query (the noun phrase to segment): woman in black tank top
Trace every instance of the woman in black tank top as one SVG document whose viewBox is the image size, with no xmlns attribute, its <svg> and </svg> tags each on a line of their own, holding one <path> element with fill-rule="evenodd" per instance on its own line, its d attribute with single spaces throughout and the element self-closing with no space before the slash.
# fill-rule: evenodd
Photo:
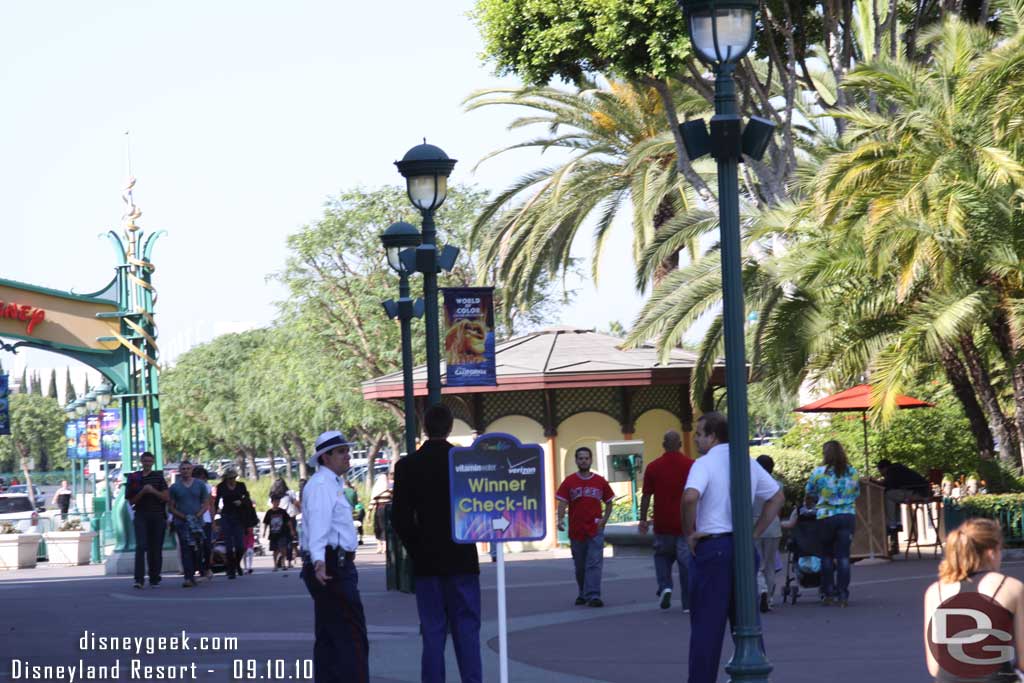
<svg viewBox="0 0 1024 683">
<path fill-rule="evenodd" d="M 1000 574 L 1002 535 L 998 523 L 985 519 L 971 519 L 948 535 L 945 557 L 939 568 L 939 580 L 931 585 L 925 595 L 925 631 L 926 657 L 929 672 L 937 683 L 1015 683 L 1024 679 L 1018 675 L 1018 642 L 1024 641 L 1024 633 L 1017 633 L 1015 613 L 1021 611 L 1024 587 L 1017 579 Z"/>
</svg>

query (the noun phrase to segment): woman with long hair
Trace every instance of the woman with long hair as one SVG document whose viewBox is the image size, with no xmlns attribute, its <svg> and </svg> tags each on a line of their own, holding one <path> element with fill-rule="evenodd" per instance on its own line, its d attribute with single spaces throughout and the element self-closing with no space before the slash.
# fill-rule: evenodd
<svg viewBox="0 0 1024 683">
<path fill-rule="evenodd" d="M 989 519 L 970 519 L 947 535 L 944 558 L 939 567 L 939 578 L 925 592 L 925 651 L 928 670 L 937 683 L 1008 683 L 1019 680 L 1017 644 L 1024 640 L 1024 585 L 1018 579 L 1001 574 L 1002 531 L 998 523 Z"/>
<path fill-rule="evenodd" d="M 855 505 L 860 492 L 860 483 L 856 469 L 849 464 L 845 451 L 840 443 L 833 440 L 823 444 L 823 464 L 813 470 L 806 486 L 806 494 L 818 497 L 816 513 L 820 531 L 822 570 L 822 596 L 824 605 L 837 604 L 842 607 L 848 606 L 850 577 L 850 551 L 855 525 Z"/>
</svg>

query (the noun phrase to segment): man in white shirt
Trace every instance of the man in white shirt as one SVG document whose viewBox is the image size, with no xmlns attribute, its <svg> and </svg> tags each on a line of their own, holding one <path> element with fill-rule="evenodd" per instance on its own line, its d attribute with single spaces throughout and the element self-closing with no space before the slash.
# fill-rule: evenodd
<svg viewBox="0 0 1024 683">
<path fill-rule="evenodd" d="M 682 502 L 683 531 L 689 540 L 694 557 L 690 577 L 691 633 L 689 655 L 689 683 L 713 683 L 717 680 L 726 621 L 735 622 L 734 577 L 734 544 L 732 519 L 730 462 L 727 420 L 721 413 L 712 412 L 702 415 L 697 422 L 695 432 L 696 447 L 702 456 L 695 461 L 688 476 Z M 758 537 L 778 515 L 785 498 L 782 489 L 755 460 L 750 460 L 751 501 L 766 501 L 752 535 Z M 753 544 L 753 538 L 741 541 Z"/>
<path fill-rule="evenodd" d="M 343 474 L 349 469 L 351 443 L 338 431 L 328 431 L 320 435 L 316 441 L 315 452 L 307 465 L 318 469 L 302 491 L 303 547 L 303 579 L 314 602 L 315 625 L 314 680 L 318 683 L 368 683 L 368 640 L 364 613 L 358 589 L 358 576 L 354 562 L 357 539 L 351 507 L 345 495 Z"/>
</svg>

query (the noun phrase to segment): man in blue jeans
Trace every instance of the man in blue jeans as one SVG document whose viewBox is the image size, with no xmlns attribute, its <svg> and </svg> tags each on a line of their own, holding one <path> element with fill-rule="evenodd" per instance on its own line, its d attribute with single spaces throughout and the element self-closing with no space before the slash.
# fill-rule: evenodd
<svg viewBox="0 0 1024 683">
<path fill-rule="evenodd" d="M 445 405 L 440 404 L 429 407 L 424 416 L 424 427 L 428 440 L 413 454 L 399 460 L 396 466 L 391 519 L 394 529 L 408 552 L 414 566 L 416 599 L 422 637 L 421 680 L 425 683 L 445 683 L 445 643 L 450 629 L 462 683 L 482 683 L 482 665 L 480 647 L 480 588 L 477 550 L 474 544 L 458 544 L 453 541 L 449 472 L 449 451 L 453 446 L 447 440 L 453 425 L 453 415 Z"/>
<path fill-rule="evenodd" d="M 734 543 L 741 542 L 753 544 L 753 538 L 734 540 L 732 523 L 728 429 L 726 418 L 721 413 L 711 412 L 701 416 L 696 423 L 695 440 L 698 451 L 703 454 L 691 467 L 683 496 L 683 529 L 694 555 L 690 577 L 691 631 L 689 653 L 689 683 L 715 683 L 718 679 L 722 645 L 727 621 L 735 624 L 734 567 Z M 783 490 L 761 466 L 750 459 L 751 501 L 766 501 L 753 531 L 754 538 L 760 536 L 773 518 L 777 517 L 784 500 Z"/>
<path fill-rule="evenodd" d="M 589 447 L 576 448 L 575 457 L 578 472 L 570 475 L 563 481 L 556 492 L 558 529 L 565 530 L 564 518 L 567 507 L 569 514 L 569 537 L 578 588 L 578 594 L 575 602 L 577 606 L 603 607 L 601 596 L 601 578 L 603 563 L 604 530 L 613 508 L 614 493 L 609 484 L 603 477 L 591 471 L 593 456 Z M 604 505 L 603 516 L 601 511 L 602 501 Z"/>
<path fill-rule="evenodd" d="M 133 508 L 134 513 L 133 522 L 135 542 L 134 588 L 143 589 L 147 566 L 151 588 L 157 587 L 161 583 L 162 560 L 162 550 L 167 522 L 165 505 L 169 498 L 168 487 L 162 471 L 154 470 L 155 456 L 147 451 L 140 455 L 142 470 L 130 473 L 126 482 L 126 498 Z"/>
<path fill-rule="evenodd" d="M 678 565 L 680 585 L 680 604 L 685 613 L 689 608 L 689 576 L 690 552 L 686 538 L 683 534 L 680 513 L 681 500 L 690 469 L 694 461 L 682 453 L 682 437 L 676 430 L 668 430 L 663 437 L 664 454 L 645 467 L 638 529 L 641 534 L 648 533 L 649 525 L 647 520 L 652 496 L 654 500 L 653 518 L 654 534 L 653 545 L 657 587 L 658 603 L 662 610 L 670 607 L 673 588 L 672 564 Z"/>
<path fill-rule="evenodd" d="M 179 465 L 179 478 L 170 489 L 170 510 L 179 542 L 179 548 L 181 555 L 184 580 L 183 587 L 188 588 L 196 586 L 195 572 L 201 569 L 200 557 L 204 547 L 202 520 L 203 514 L 207 508 L 208 494 L 206 484 L 193 477 L 193 465 L 185 459 Z"/>
</svg>

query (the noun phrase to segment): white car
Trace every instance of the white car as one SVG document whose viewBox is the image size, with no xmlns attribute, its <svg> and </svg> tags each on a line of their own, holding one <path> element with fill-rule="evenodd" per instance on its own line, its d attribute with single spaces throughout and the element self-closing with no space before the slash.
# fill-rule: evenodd
<svg viewBox="0 0 1024 683">
<path fill-rule="evenodd" d="M 0 521 L 18 521 L 30 519 L 33 513 L 38 512 L 43 512 L 45 508 L 41 501 L 37 501 L 37 506 L 33 507 L 32 502 L 26 493 L 4 493 L 0 495 Z"/>
</svg>

